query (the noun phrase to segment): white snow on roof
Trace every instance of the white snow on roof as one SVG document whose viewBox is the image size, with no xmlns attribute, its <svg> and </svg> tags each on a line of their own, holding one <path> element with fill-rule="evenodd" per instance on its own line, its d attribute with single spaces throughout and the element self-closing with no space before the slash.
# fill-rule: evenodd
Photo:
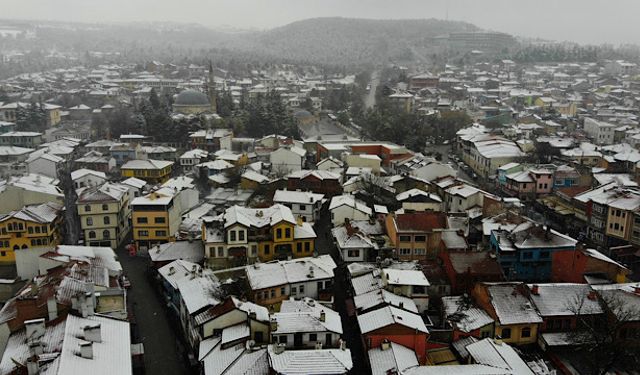
<svg viewBox="0 0 640 375">
<path fill-rule="evenodd" d="M 272 344 L 268 346 L 268 354 L 271 367 L 277 374 L 298 375 L 322 375 L 343 374 L 348 373 L 353 366 L 350 349 L 295 350 L 286 350 L 279 354 L 275 354 Z"/>
<path fill-rule="evenodd" d="M 391 342 L 389 349 L 385 350 L 381 348 L 374 348 L 369 350 L 368 353 L 369 360 L 371 367 L 372 375 L 388 375 L 392 369 L 399 371 L 404 374 L 404 370 L 411 367 L 420 365 L 419 364 L 414 350 L 393 342 Z"/>
<path fill-rule="evenodd" d="M 463 297 L 459 296 L 450 296 L 442 298 L 443 309 L 447 320 L 451 322 L 451 324 L 462 332 L 469 333 L 475 330 L 483 327 L 494 322 L 494 320 L 483 310 L 472 305 L 465 305 Z"/>
<path fill-rule="evenodd" d="M 588 297 L 592 291 L 591 287 L 587 284 L 557 283 L 543 284 L 530 284 L 528 289 L 532 290 L 530 297 L 541 316 L 545 317 L 558 316 L 574 316 L 577 314 L 585 315 L 592 314 L 601 314 L 603 311 L 597 298 L 592 299 Z M 538 291 L 537 294 L 532 292 L 535 287 Z"/>
<path fill-rule="evenodd" d="M 324 198 L 324 194 L 318 194 L 310 192 L 297 191 L 283 190 L 276 190 L 273 199 L 273 203 L 285 203 L 308 204 L 314 204 Z"/>
<path fill-rule="evenodd" d="M 428 331 L 421 316 L 414 313 L 396 308 L 392 306 L 388 306 L 358 316 L 357 318 L 360 329 L 363 334 L 377 330 L 391 325 L 398 324 L 417 330 L 424 333 L 428 333 Z"/>
<path fill-rule="evenodd" d="M 418 313 L 417 307 L 412 299 L 404 296 L 397 295 L 384 289 L 378 289 L 372 291 L 354 296 L 354 304 L 356 309 L 364 311 L 380 305 L 389 305 L 404 309 L 414 313 Z"/>
<path fill-rule="evenodd" d="M 59 374 L 132 374 L 130 327 L 128 322 L 97 316 L 92 316 L 85 318 L 68 315 L 67 317 L 63 344 L 58 371 Z M 100 324 L 101 342 L 93 342 L 93 359 L 81 358 L 78 354 L 80 344 L 86 342 L 82 337 L 84 337 L 84 327 Z"/>
<path fill-rule="evenodd" d="M 259 263 L 246 267 L 246 272 L 249 283 L 253 290 L 257 290 L 282 285 L 308 281 L 330 279 L 334 277 L 334 270 L 337 267 L 330 255 L 323 255 L 316 257 L 307 257 L 284 261 L 280 261 L 265 263 Z M 310 273 L 313 269 L 313 274 Z"/>
<path fill-rule="evenodd" d="M 382 270 L 383 278 L 387 284 L 392 285 L 399 285 L 426 286 L 431 285 L 422 271 L 414 270 L 407 270 L 386 268 Z"/>
<path fill-rule="evenodd" d="M 512 371 L 516 374 L 521 375 L 535 375 L 523 360 L 511 346 L 505 343 L 498 344 L 492 338 L 487 338 L 469 345 L 466 348 L 475 363 L 492 366 L 496 368 L 508 370 Z"/>
</svg>

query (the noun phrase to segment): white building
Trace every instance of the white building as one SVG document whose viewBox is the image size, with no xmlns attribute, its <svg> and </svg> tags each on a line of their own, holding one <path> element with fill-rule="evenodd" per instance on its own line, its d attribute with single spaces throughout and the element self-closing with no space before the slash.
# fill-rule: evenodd
<svg viewBox="0 0 640 375">
<path fill-rule="evenodd" d="M 26 161 L 27 165 L 27 169 L 28 173 L 34 173 L 42 175 L 53 178 L 57 178 L 57 170 L 60 165 L 64 162 L 64 159 L 58 156 L 46 153 L 41 153 L 37 151 L 32 153 Z"/>
<path fill-rule="evenodd" d="M 179 162 L 182 169 L 184 173 L 190 173 L 194 171 L 196 166 L 206 160 L 208 156 L 208 152 L 204 150 L 198 149 L 194 149 L 187 151 L 179 157 Z"/>
<path fill-rule="evenodd" d="M 276 190 L 272 202 L 282 204 L 290 208 L 292 213 L 296 217 L 301 217 L 306 222 L 315 222 L 319 217 L 320 210 L 324 201 L 324 195 L 310 192 L 280 190 Z"/>
<path fill-rule="evenodd" d="M 358 200 L 352 195 L 340 195 L 332 198 L 329 208 L 331 215 L 331 220 L 333 225 L 340 225 L 345 223 L 345 219 L 349 219 L 350 221 L 359 220 L 368 220 L 372 214 L 372 208 L 367 207 L 365 203 Z"/>
<path fill-rule="evenodd" d="M 282 175 L 285 175 L 291 172 L 303 170 L 306 156 L 306 150 L 303 149 L 296 146 L 290 147 L 282 147 L 270 153 L 270 162 L 272 166 L 272 171 Z"/>
<path fill-rule="evenodd" d="M 609 145 L 614 143 L 615 125 L 590 118 L 584 118 L 584 130 L 590 138 L 592 138 L 594 142 L 599 145 Z"/>
<path fill-rule="evenodd" d="M 282 344 L 288 349 L 333 348 L 340 347 L 340 337 L 343 332 L 340 315 L 335 311 L 309 298 L 304 298 L 300 300 L 290 299 L 282 302 L 280 312 L 271 315 L 271 342 Z"/>
<path fill-rule="evenodd" d="M 99 186 L 103 184 L 107 181 L 107 177 L 105 173 L 88 169 L 79 169 L 71 172 L 71 177 L 74 184 L 75 189 L 87 188 L 92 187 Z"/>
</svg>

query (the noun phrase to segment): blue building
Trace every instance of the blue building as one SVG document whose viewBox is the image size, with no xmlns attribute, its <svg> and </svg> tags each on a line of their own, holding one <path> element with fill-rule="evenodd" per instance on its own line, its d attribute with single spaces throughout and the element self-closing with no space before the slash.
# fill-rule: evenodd
<svg viewBox="0 0 640 375">
<path fill-rule="evenodd" d="M 549 281 L 551 276 L 553 252 L 561 250 L 575 250 L 577 241 L 570 237 L 547 227 L 539 226 L 532 222 L 526 221 L 511 230 L 498 229 L 491 232 L 490 243 L 491 247 L 495 252 L 507 280 L 516 280 L 528 282 L 541 281 Z"/>
</svg>

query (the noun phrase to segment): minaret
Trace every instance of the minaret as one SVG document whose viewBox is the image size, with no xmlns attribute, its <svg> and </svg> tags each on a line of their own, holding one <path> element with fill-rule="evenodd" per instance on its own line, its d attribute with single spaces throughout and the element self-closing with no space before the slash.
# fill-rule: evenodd
<svg viewBox="0 0 640 375">
<path fill-rule="evenodd" d="M 214 77 L 213 68 L 211 61 L 209 61 L 209 72 L 207 84 L 208 93 L 209 99 L 211 103 L 211 110 L 213 113 L 217 113 L 217 97 L 216 93 Z"/>
</svg>

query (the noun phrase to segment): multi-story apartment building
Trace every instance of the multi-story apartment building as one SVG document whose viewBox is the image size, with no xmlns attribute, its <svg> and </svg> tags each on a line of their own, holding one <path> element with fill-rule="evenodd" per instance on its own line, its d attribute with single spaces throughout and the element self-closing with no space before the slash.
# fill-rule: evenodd
<svg viewBox="0 0 640 375">
<path fill-rule="evenodd" d="M 49 247 L 58 245 L 61 241 L 62 205 L 58 203 L 50 202 L 24 207 L 20 210 L 11 212 L 0 217 L 0 262 L 15 263 L 15 251 L 45 246 Z"/>
<path fill-rule="evenodd" d="M 445 213 L 441 212 L 436 212 L 428 211 L 426 212 L 420 212 L 393 214 L 386 217 L 385 224 L 392 246 L 396 250 L 398 258 L 405 261 L 420 260 L 424 260 L 428 258 L 435 258 L 440 248 L 441 238 L 441 231 L 447 227 L 447 218 Z"/>
<path fill-rule="evenodd" d="M 83 191 L 78 198 L 77 207 L 85 243 L 90 246 L 107 246 L 115 249 L 121 243 L 130 230 L 130 219 L 131 215 L 130 204 L 132 199 L 131 190 L 125 185 L 110 183 L 105 183 L 99 186 L 91 187 Z"/>
<path fill-rule="evenodd" d="M 174 235 L 178 229 L 180 222 L 180 212 L 176 204 L 174 195 L 167 192 L 156 191 L 141 197 L 134 198 L 131 203 L 132 217 L 133 239 L 139 249 L 147 249 L 152 247 L 157 244 L 169 242 L 175 239 Z"/>
<path fill-rule="evenodd" d="M 252 263 L 257 259 L 263 262 L 279 259 L 306 257 L 312 255 L 315 249 L 315 242 L 316 234 L 311 224 L 296 219 L 289 208 L 283 205 L 277 204 L 268 208 L 261 208 L 257 209 L 237 206 L 230 207 L 222 215 L 204 221 L 202 238 L 205 248 L 205 256 L 212 267 L 219 268 L 235 265 L 243 265 L 247 263 Z"/>
</svg>

